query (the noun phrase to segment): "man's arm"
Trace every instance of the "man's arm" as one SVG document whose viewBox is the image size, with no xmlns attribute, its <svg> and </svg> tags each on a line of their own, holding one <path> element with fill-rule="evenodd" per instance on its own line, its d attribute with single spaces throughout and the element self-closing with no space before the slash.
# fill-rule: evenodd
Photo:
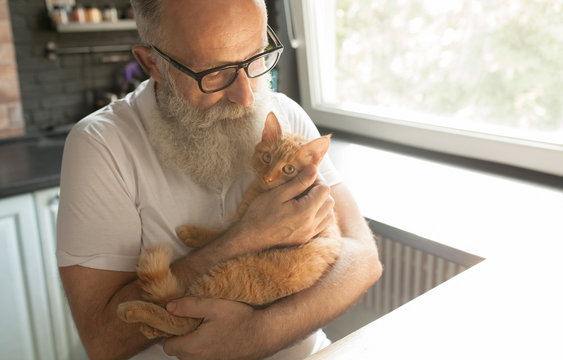
<svg viewBox="0 0 563 360">
<path fill-rule="evenodd" d="M 381 275 L 382 269 L 373 237 L 348 189 L 342 184 L 332 186 L 332 195 L 336 202 L 335 211 L 337 215 L 344 239 L 344 244 L 340 257 L 330 271 L 314 286 L 278 302 L 265 309 L 255 310 L 246 305 L 226 300 L 185 298 L 172 302 L 168 308 L 172 313 L 181 316 L 201 317 L 205 319 L 198 331 L 188 335 L 167 340 L 164 348 L 167 354 L 189 359 L 215 359 L 260 358 L 274 353 L 300 340 L 341 314 L 358 300 L 365 292 Z"/>
<path fill-rule="evenodd" d="M 140 333 L 138 324 L 128 324 L 120 320 L 116 315 L 117 304 L 130 300 L 137 300 L 141 298 L 141 290 L 136 281 L 136 273 L 101 270 L 75 265 L 59 268 L 60 275 L 81 340 L 90 359 L 124 359 L 132 356 L 155 342 L 148 339 Z"/>
<path fill-rule="evenodd" d="M 335 209 L 344 240 L 342 251 L 334 267 L 314 286 L 271 306 L 265 312 L 266 322 L 274 324 L 284 324 L 284 328 L 273 326 L 272 331 L 277 331 L 267 338 L 275 343 L 270 345 L 279 350 L 303 338 L 315 330 L 323 326 L 340 315 L 359 300 L 364 293 L 379 279 L 382 273 L 382 269 L 373 235 L 368 227 L 347 187 L 343 184 L 339 184 L 332 187 L 332 195 L 336 202 Z"/>
<path fill-rule="evenodd" d="M 309 168 L 298 175 L 295 179 L 264 195 L 252 206 L 244 220 L 217 240 L 174 263 L 172 269 L 177 276 L 185 281 L 189 281 L 217 263 L 245 253 L 252 252 L 282 244 L 287 245 L 318 232 L 323 228 L 331 208 L 332 201 L 328 198 L 329 188 L 318 183 L 304 196 L 297 200 L 292 199 L 314 184 L 317 169 Z M 130 357 L 155 342 L 147 339 L 140 333 L 138 324 L 127 324 L 118 318 L 116 312 L 117 307 L 121 302 L 141 299 L 141 292 L 135 273 L 100 270 L 77 265 L 60 268 L 61 277 L 81 339 L 91 359 L 113 359 Z M 281 224 L 289 224 L 296 223 L 295 219 L 307 219 L 302 226 L 296 227 L 280 226 L 274 219 L 282 219 Z"/>
</svg>

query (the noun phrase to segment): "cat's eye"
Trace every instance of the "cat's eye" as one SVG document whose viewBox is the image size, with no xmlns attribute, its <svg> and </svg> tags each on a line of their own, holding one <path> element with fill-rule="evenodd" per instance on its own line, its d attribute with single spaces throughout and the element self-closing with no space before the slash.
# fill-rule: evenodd
<svg viewBox="0 0 563 360">
<path fill-rule="evenodd" d="M 290 175 L 294 173 L 295 171 L 295 167 L 292 165 L 285 165 L 282 169 L 282 170 L 286 175 Z"/>
<path fill-rule="evenodd" d="M 269 164 L 271 162 L 272 158 L 271 159 L 271 154 L 267 152 L 264 152 L 262 155 L 262 159 L 264 163 Z"/>
</svg>

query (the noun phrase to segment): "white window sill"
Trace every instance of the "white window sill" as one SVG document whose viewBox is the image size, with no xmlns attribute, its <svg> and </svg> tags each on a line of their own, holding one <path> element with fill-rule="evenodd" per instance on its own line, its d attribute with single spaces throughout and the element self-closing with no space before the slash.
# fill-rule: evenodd
<svg viewBox="0 0 563 360">
<path fill-rule="evenodd" d="M 493 172 L 469 167 L 450 161 L 445 162 L 374 146 L 359 139 L 335 135 L 330 150 L 330 156 L 354 195 L 365 217 L 463 251 L 486 258 L 501 256 L 514 246 L 545 246 L 546 252 L 563 242 L 563 227 L 560 226 L 563 206 L 563 179 L 547 175 L 548 181 L 525 180 L 505 175 L 500 171 Z M 524 171 L 531 178 L 544 176 Z"/>
</svg>

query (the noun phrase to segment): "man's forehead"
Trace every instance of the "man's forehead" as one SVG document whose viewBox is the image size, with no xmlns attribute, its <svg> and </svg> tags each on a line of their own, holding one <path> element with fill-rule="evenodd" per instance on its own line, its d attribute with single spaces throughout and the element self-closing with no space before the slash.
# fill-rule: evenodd
<svg viewBox="0 0 563 360">
<path fill-rule="evenodd" d="M 240 32 L 236 34 L 213 34 L 208 42 L 200 42 L 198 48 L 191 48 L 192 60 L 197 62 L 198 65 L 208 68 L 245 60 L 253 56 L 262 51 L 267 45 L 266 31 L 263 30 L 258 32 Z"/>
<path fill-rule="evenodd" d="M 195 8 L 188 7 L 186 3 L 194 3 L 192 0 L 182 1 L 169 1 L 167 3 L 175 3 L 168 8 L 165 8 L 164 19 L 165 34 L 168 45 L 185 60 L 201 66 L 215 65 L 219 62 L 229 63 L 235 61 L 241 61 L 261 50 L 263 46 L 267 45 L 266 28 L 266 16 L 260 7 L 256 6 L 254 1 L 243 1 L 233 0 L 222 8 L 214 10 L 207 2 L 221 4 L 222 0 L 195 1 Z M 254 7 L 248 5 L 254 3 Z"/>
<path fill-rule="evenodd" d="M 230 29 L 234 29 L 266 19 L 266 14 L 265 7 L 259 5 L 261 1 L 243 0 L 165 0 L 165 5 L 163 9 L 162 19 L 165 30 L 170 30 L 168 36 L 172 35 L 177 32 L 184 32 L 188 34 L 192 34 L 196 37 L 201 37 L 211 30 L 215 32 L 219 32 Z"/>
</svg>

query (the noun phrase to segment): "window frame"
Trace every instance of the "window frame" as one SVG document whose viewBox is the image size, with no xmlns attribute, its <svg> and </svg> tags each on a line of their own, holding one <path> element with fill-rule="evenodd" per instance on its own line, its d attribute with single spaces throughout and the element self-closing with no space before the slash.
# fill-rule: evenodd
<svg viewBox="0 0 563 360">
<path fill-rule="evenodd" d="M 330 8 L 335 0 L 323 0 L 323 9 L 315 9 L 315 0 L 300 0 L 296 1 L 286 0 L 285 2 L 291 45 L 296 49 L 296 53 L 301 104 L 317 126 L 323 127 L 392 142 L 423 149 L 509 165 L 556 175 L 563 176 L 563 145 L 559 145 L 467 130 L 450 128 L 433 124 L 409 122 L 408 120 L 388 117 L 381 115 L 371 115 L 321 102 L 321 86 L 319 78 L 323 72 L 323 68 L 332 65 L 318 63 L 318 50 L 313 46 L 316 34 L 329 33 L 326 23 L 321 27 L 314 19 L 331 15 L 318 12 Z M 323 45 L 328 43 L 323 40 Z"/>
</svg>

